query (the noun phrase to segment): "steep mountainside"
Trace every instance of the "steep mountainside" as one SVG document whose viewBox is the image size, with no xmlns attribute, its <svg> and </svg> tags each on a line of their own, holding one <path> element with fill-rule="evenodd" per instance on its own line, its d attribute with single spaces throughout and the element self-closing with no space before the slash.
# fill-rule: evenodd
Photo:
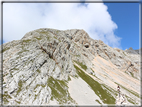
<svg viewBox="0 0 142 107">
<path fill-rule="evenodd" d="M 125 104 L 130 105 L 140 105 L 140 54 L 131 54 L 119 49 L 110 47 L 99 40 L 94 40 L 83 30 L 75 29 L 62 31 L 53 29 L 42 28 L 29 32 L 20 40 L 15 40 L 8 43 L 3 44 L 3 63 L 3 103 L 6 105 L 56 105 L 60 104 L 63 105 L 97 105 L 116 104 L 120 104 L 123 97 L 124 94 L 126 99 Z M 119 85 L 121 90 L 120 96 L 118 96 L 117 86 Z"/>
</svg>

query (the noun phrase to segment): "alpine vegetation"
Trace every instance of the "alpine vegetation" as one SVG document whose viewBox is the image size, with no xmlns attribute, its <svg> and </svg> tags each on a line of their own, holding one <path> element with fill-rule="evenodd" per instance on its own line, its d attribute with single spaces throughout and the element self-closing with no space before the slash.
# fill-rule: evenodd
<svg viewBox="0 0 142 107">
<path fill-rule="evenodd" d="M 3 97 L 3 104 L 6 105 L 71 105 L 112 105 L 140 105 L 140 54 L 137 52 L 132 52 L 124 51 L 120 49 L 111 47 L 105 44 L 100 40 L 94 40 L 82 29 L 61 30 L 42 28 L 26 33 L 21 40 L 16 40 L 3 44 L 3 49 L 0 54 L 3 54 L 3 72 L 3 84 L 0 86 L 3 87 L 3 93 L 1 93 Z"/>
</svg>

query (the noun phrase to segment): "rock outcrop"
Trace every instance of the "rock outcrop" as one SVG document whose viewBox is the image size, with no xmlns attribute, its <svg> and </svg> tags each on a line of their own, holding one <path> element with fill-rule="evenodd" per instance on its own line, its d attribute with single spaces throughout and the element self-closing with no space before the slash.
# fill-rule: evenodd
<svg viewBox="0 0 142 107">
<path fill-rule="evenodd" d="M 142 48 L 135 50 L 138 54 L 141 54 Z"/>
<path fill-rule="evenodd" d="M 131 46 L 130 48 L 125 50 L 127 53 L 134 54 L 139 54 L 139 50 L 134 50 Z"/>
<path fill-rule="evenodd" d="M 80 105 L 84 104 L 83 102 L 88 105 L 91 104 L 96 105 L 115 104 L 118 92 L 115 90 L 118 84 L 122 89 L 121 91 L 124 93 L 127 101 L 127 105 L 140 105 L 140 55 L 135 53 L 129 54 L 128 52 L 121 50 L 117 48 L 113 48 L 105 44 L 100 40 L 93 40 L 84 30 L 78 29 L 64 30 L 64 31 L 53 29 L 42 28 L 27 33 L 21 40 L 15 40 L 8 43 L 3 44 L 3 51 L 0 52 L 3 54 L 3 104 L 8 105 L 73 105 Z M 87 92 L 81 91 L 76 91 L 82 88 L 86 88 Z M 86 100 L 92 95 L 93 100 Z M 84 96 L 84 98 L 76 97 L 82 95 Z M 86 86 L 90 86 L 87 89 Z"/>
</svg>

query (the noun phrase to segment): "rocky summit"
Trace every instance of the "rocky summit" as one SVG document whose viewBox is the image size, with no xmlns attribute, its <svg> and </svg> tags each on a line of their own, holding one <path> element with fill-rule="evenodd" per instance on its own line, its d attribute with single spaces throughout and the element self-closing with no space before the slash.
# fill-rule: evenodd
<svg viewBox="0 0 142 107">
<path fill-rule="evenodd" d="M 16 40 L 3 44 L 3 49 L 1 53 L 3 57 L 1 62 L 3 62 L 3 69 L 1 69 L 3 76 L 3 83 L 1 86 L 3 90 L 2 97 L 3 101 L 3 105 L 68 105 L 72 106 L 81 105 L 140 105 L 140 54 L 136 53 L 131 49 L 131 53 L 117 48 L 113 48 L 105 44 L 100 40 L 94 40 L 82 29 L 61 30 L 42 28 L 26 33 L 21 40 Z"/>
</svg>

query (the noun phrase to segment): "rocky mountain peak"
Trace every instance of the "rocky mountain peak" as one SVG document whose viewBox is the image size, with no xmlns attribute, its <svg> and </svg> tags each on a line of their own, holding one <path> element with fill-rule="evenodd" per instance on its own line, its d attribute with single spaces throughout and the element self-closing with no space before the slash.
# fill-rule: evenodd
<svg viewBox="0 0 142 107">
<path fill-rule="evenodd" d="M 117 85 L 120 85 L 122 88 L 122 93 L 124 93 L 128 101 L 127 104 L 131 104 L 135 105 L 140 104 L 140 87 L 140 73 L 139 66 L 140 68 L 139 54 L 130 54 L 122 50 L 117 48 L 113 48 L 105 44 L 100 40 L 93 40 L 85 31 L 81 29 L 61 30 L 45 28 L 41 28 L 27 33 L 24 36 L 21 40 L 15 40 L 8 43 L 3 44 L 3 49 L 1 53 L 3 54 L 3 103 L 7 105 L 47 105 L 79 105 L 84 104 L 88 105 L 111 104 L 115 104 L 118 93 L 116 90 Z"/>
<path fill-rule="evenodd" d="M 130 48 L 125 50 L 125 52 L 132 54 L 140 54 L 140 51 L 139 53 L 140 49 L 138 50 L 134 50 L 131 46 Z"/>
</svg>

